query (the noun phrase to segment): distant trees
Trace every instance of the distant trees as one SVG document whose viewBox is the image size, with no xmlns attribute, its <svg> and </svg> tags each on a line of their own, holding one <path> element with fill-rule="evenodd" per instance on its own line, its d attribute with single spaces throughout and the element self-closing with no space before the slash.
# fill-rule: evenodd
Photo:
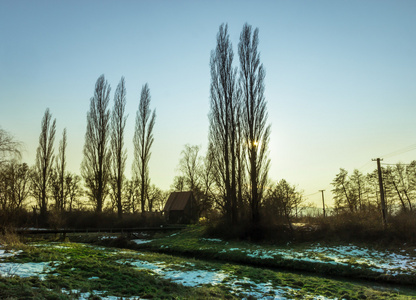
<svg viewBox="0 0 416 300">
<path fill-rule="evenodd" d="M 303 202 L 302 192 L 298 190 L 297 186 L 289 184 L 286 180 L 282 179 L 272 188 L 266 198 L 264 206 L 265 206 L 266 215 L 268 215 L 270 219 L 274 219 L 276 221 L 284 219 L 287 223 L 290 229 L 293 230 L 292 223 L 292 219 L 294 216 L 298 217 L 298 212 L 300 209 Z"/>
<path fill-rule="evenodd" d="M 339 173 L 335 177 L 332 183 L 333 188 L 332 192 L 334 196 L 335 208 L 338 212 L 347 211 L 351 213 L 362 212 L 376 209 L 381 210 L 379 190 L 379 184 L 377 170 L 365 175 L 355 169 L 350 177 L 347 171 L 341 168 Z M 390 213 L 394 210 L 411 211 L 413 208 L 416 195 L 416 161 L 413 161 L 409 164 L 405 165 L 401 164 L 397 164 L 393 166 L 382 167 L 383 185 L 387 205 Z"/>
<path fill-rule="evenodd" d="M 9 159 L 11 159 L 15 156 L 20 156 L 21 143 L 15 140 L 13 136 L 2 128 L 0 128 L 0 166 L 4 163 Z"/>
<path fill-rule="evenodd" d="M 192 146 L 187 143 L 181 153 L 181 157 L 179 163 L 179 168 L 185 180 L 185 186 L 190 190 L 196 192 L 199 188 L 200 183 L 201 163 L 199 155 L 200 147 L 196 145 Z"/>
<path fill-rule="evenodd" d="M 17 160 L 20 156 L 21 143 L 15 140 L 11 134 L 0 128 L 0 209 L 5 210 L 20 208 L 23 202 L 27 197 L 29 193 L 29 169 L 26 163 L 20 164 Z"/>
<path fill-rule="evenodd" d="M 51 179 L 54 157 L 54 143 L 56 131 L 56 119 L 52 120 L 52 116 L 48 108 L 45 112 L 41 125 L 41 133 L 39 139 L 39 145 L 37 149 L 36 162 L 32 176 L 32 187 L 33 195 L 37 201 L 40 211 L 41 220 L 45 221 L 47 211 L 48 197 L 48 191 L 50 188 Z"/>
<path fill-rule="evenodd" d="M 110 151 L 108 146 L 110 137 L 110 113 L 108 108 L 110 96 L 110 86 L 105 79 L 103 74 L 97 80 L 95 87 L 94 94 L 90 101 L 90 109 L 87 115 L 87 128 L 85 136 L 84 153 L 84 158 L 81 167 L 81 172 L 84 179 L 90 200 L 94 202 L 96 212 L 102 212 L 104 201 L 108 193 L 108 189 L 110 158 Z"/>
<path fill-rule="evenodd" d="M 26 163 L 19 163 L 15 160 L 13 160 L 8 162 L 4 163 L 0 166 L 0 209 L 6 211 L 12 211 L 16 209 L 22 208 L 24 202 L 30 194 L 30 185 L 29 168 Z"/>
<path fill-rule="evenodd" d="M 58 156 L 56 158 L 56 166 L 52 174 L 52 184 L 53 196 L 55 199 L 55 209 L 59 211 L 63 211 L 65 209 L 67 196 L 66 181 L 65 179 L 66 175 L 66 158 L 67 138 L 66 127 L 63 132 L 62 140 L 60 141 L 59 148 Z"/>
<path fill-rule="evenodd" d="M 125 116 L 126 96 L 125 82 L 124 77 L 122 77 L 117 87 L 114 97 L 114 106 L 111 118 L 111 181 L 113 197 L 115 197 L 118 215 L 121 220 L 123 211 L 122 204 L 122 200 L 124 180 L 124 174 L 127 155 L 126 149 L 124 147 L 124 135 L 127 116 Z"/>
<path fill-rule="evenodd" d="M 150 90 L 147 84 L 142 87 L 139 105 L 136 115 L 136 122 L 133 142 L 134 146 L 134 156 L 133 169 L 134 177 L 137 178 L 140 188 L 140 197 L 141 211 L 144 212 L 146 208 L 146 200 L 148 196 L 148 190 L 150 185 L 149 168 L 148 166 L 151 155 L 150 150 L 154 140 L 153 133 L 154 123 L 155 125 L 156 114 L 155 110 L 151 111 L 150 106 L 151 97 L 150 94 Z"/>
<path fill-rule="evenodd" d="M 213 169 L 214 159 L 211 151 L 208 151 L 207 156 L 204 157 L 200 155 L 200 146 L 186 144 L 181 152 L 181 156 L 178 167 L 180 174 L 174 178 L 173 188 L 177 191 L 181 191 L 188 190 L 192 191 L 197 202 L 198 207 L 198 211 L 200 215 L 212 208 L 213 201 L 212 190 L 212 186 L 215 180 L 213 173 Z"/>
</svg>

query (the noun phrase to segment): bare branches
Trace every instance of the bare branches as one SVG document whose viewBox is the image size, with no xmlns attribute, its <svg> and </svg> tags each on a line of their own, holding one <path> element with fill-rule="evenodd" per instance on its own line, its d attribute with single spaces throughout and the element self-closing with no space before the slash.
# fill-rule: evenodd
<svg viewBox="0 0 416 300">
<path fill-rule="evenodd" d="M 146 83 L 142 88 L 138 110 L 136 114 L 136 124 L 134 137 L 133 141 L 134 145 L 134 155 L 133 172 L 139 180 L 141 190 L 140 199 L 142 212 L 145 211 L 145 203 L 150 182 L 148 165 L 151 154 L 150 149 L 154 140 L 153 133 L 153 129 L 155 122 L 156 114 L 155 110 L 151 111 L 150 106 L 150 102 L 151 98 L 150 93 L 150 89 Z"/>
<path fill-rule="evenodd" d="M 12 158 L 12 157 L 16 156 L 20 159 L 21 154 L 20 150 L 22 146 L 20 142 L 16 141 L 13 136 L 6 131 L 0 128 L 0 166 L 8 159 Z"/>
<path fill-rule="evenodd" d="M 45 217 L 47 210 L 47 191 L 49 187 L 51 175 L 52 168 L 52 164 L 54 159 L 54 148 L 53 146 L 55 138 L 56 130 L 56 119 L 53 120 L 48 107 L 45 112 L 44 116 L 42 120 L 41 129 L 41 133 L 39 139 L 39 145 L 37 149 L 35 172 L 37 174 L 33 177 L 38 191 L 35 193 L 38 197 L 38 203 L 40 207 L 40 211 L 42 218 Z"/>
<path fill-rule="evenodd" d="M 125 82 L 124 77 L 122 77 L 117 87 L 114 97 L 114 107 L 112 112 L 111 121 L 111 181 L 113 184 L 112 190 L 116 201 L 119 219 L 122 219 L 122 195 L 124 179 L 124 173 L 127 156 L 126 150 L 124 147 L 124 134 L 127 116 L 125 116 L 126 94 Z"/>
<path fill-rule="evenodd" d="M 211 70 L 210 107 L 209 122 L 210 120 L 209 137 L 209 142 L 212 148 L 214 154 L 216 171 L 220 177 L 218 184 L 223 191 L 224 207 L 228 221 L 235 223 L 237 218 L 237 194 L 236 190 L 237 182 L 236 176 L 238 136 L 239 100 L 237 89 L 236 78 L 237 70 L 233 66 L 233 55 L 232 45 L 229 37 L 227 25 L 222 24 L 217 35 L 217 42 L 216 49 L 211 52 L 210 66 Z"/>
<path fill-rule="evenodd" d="M 267 156 L 268 147 L 271 129 L 267 122 L 268 115 L 264 93 L 264 84 L 265 72 L 262 64 L 260 64 L 260 55 L 257 50 L 259 40 L 257 27 L 252 34 L 252 27 L 246 23 L 243 27 L 240 37 L 240 41 L 238 47 L 239 51 L 240 69 L 239 85 L 242 93 L 243 111 L 242 125 L 244 136 L 248 151 L 248 163 L 247 164 L 251 187 L 250 204 L 253 223 L 259 222 L 259 212 L 263 194 L 263 190 L 266 184 L 268 173 L 270 166 L 270 161 Z"/>
<path fill-rule="evenodd" d="M 109 138 L 110 132 L 109 128 L 110 124 L 110 113 L 108 108 L 110 96 L 110 86 L 105 79 L 103 74 L 97 80 L 95 87 L 94 96 L 90 101 L 90 110 L 87 115 L 87 128 L 85 137 L 84 152 L 84 159 L 81 166 L 81 172 L 89 192 L 90 199 L 95 203 L 97 212 L 101 212 L 103 207 L 104 202 L 108 192 L 109 169 L 110 159 L 110 152 L 108 148 Z"/>
</svg>

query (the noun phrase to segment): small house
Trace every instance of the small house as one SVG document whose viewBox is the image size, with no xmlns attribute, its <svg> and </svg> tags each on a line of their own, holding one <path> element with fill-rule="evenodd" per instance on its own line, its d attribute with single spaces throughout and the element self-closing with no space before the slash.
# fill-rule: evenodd
<svg viewBox="0 0 416 300">
<path fill-rule="evenodd" d="M 195 222 L 198 220 L 198 215 L 197 204 L 193 194 L 190 190 L 187 192 L 172 192 L 169 197 L 167 201 L 163 210 L 166 217 L 167 222 L 173 224 L 187 224 Z"/>
</svg>

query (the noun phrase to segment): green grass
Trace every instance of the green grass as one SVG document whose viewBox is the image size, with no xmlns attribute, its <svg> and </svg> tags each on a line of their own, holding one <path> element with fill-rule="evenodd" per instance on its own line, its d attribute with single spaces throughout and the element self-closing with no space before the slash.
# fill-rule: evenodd
<svg viewBox="0 0 416 300">
<path fill-rule="evenodd" d="M 323 277 L 285 272 L 232 263 L 225 263 L 188 258 L 153 252 L 139 252 L 131 250 L 124 250 L 73 243 L 61 243 L 37 242 L 36 246 L 20 245 L 24 253 L 6 260 L 20 263 L 31 262 L 47 262 L 51 261 L 60 262 L 55 265 L 55 269 L 42 281 L 36 277 L 28 278 L 0 278 L 0 299 L 76 299 L 77 294 L 69 295 L 61 293 L 61 289 L 76 290 L 80 293 L 96 291 L 106 291 L 108 295 L 123 297 L 138 296 L 142 298 L 163 299 L 240 299 L 247 295 L 245 293 L 260 283 L 267 283 L 276 289 L 280 287 L 284 288 L 284 295 L 291 299 L 310 299 L 319 295 L 331 298 L 358 299 L 407 299 L 416 298 L 416 292 L 411 290 L 397 290 L 390 288 L 330 279 Z M 212 270 L 225 273 L 228 277 L 217 285 L 205 285 L 197 287 L 186 287 L 156 275 L 148 270 L 134 268 L 132 262 L 139 260 L 151 263 L 163 262 L 167 269 L 184 272 L 199 270 Z M 175 247 L 194 251 L 203 246 L 209 247 L 207 241 L 201 238 L 201 228 L 194 228 L 184 233 L 159 239 L 158 243 L 167 238 L 173 240 L 168 249 Z M 210 243 L 218 252 L 223 249 L 225 242 L 212 242 Z M 241 288 L 240 292 L 232 291 L 230 284 Z M 231 248 L 242 244 L 235 242 L 225 245 Z M 190 240 L 184 245 L 185 237 Z"/>
<path fill-rule="evenodd" d="M 124 255 L 115 249 L 104 249 L 72 243 L 56 244 L 33 247 L 27 247 L 24 253 L 6 260 L 18 263 L 49 261 L 59 261 L 54 271 L 47 276 L 46 280 L 41 281 L 35 277 L 29 279 L 7 278 L 1 278 L 0 285 L 0 298 L 4 300 L 8 297 L 12 299 L 71 299 L 71 296 L 60 293 L 60 289 L 72 290 L 76 289 L 81 292 L 104 291 L 113 296 L 138 296 L 145 298 L 173 299 L 178 298 L 220 298 L 225 297 L 225 293 L 220 290 L 208 287 L 200 288 L 191 288 L 178 285 L 142 270 L 137 270 L 127 265 L 119 264 L 117 260 L 138 257 L 133 253 Z M 153 255 L 149 255 L 148 259 L 157 259 Z M 97 279 L 90 279 L 97 276 Z"/>
<path fill-rule="evenodd" d="M 262 258 L 246 255 L 253 252 L 264 254 L 277 248 L 283 251 L 290 251 L 295 249 L 301 252 L 308 247 L 311 243 L 281 245 L 277 246 L 264 244 L 258 245 L 252 243 L 237 241 L 214 241 L 205 237 L 205 229 L 201 226 L 191 226 L 186 229 L 174 234 L 162 234 L 154 236 L 152 242 L 138 245 L 130 244 L 129 246 L 137 249 L 141 249 L 191 257 L 197 257 L 212 260 L 218 260 L 245 264 L 253 266 L 312 272 L 332 276 L 339 276 L 352 278 L 356 278 L 388 283 L 395 283 L 411 285 L 416 285 L 416 273 L 410 274 L 403 274 L 396 276 L 391 276 L 374 271 L 371 266 L 364 264 L 357 264 L 354 257 L 349 260 L 346 265 L 338 264 L 324 263 L 331 261 L 324 257 L 323 253 L 308 253 L 309 256 L 323 257 L 321 262 L 289 259 L 277 255 L 271 258 L 265 257 Z"/>
</svg>

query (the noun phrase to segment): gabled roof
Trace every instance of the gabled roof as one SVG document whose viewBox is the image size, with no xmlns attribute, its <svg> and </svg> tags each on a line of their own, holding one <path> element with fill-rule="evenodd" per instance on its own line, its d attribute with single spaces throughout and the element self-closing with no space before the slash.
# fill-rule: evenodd
<svg viewBox="0 0 416 300">
<path fill-rule="evenodd" d="M 178 211 L 184 210 L 189 200 L 190 201 L 193 197 L 193 193 L 190 191 L 186 192 L 172 192 L 169 197 L 165 205 L 164 210 L 165 211 L 180 210 Z"/>
</svg>

